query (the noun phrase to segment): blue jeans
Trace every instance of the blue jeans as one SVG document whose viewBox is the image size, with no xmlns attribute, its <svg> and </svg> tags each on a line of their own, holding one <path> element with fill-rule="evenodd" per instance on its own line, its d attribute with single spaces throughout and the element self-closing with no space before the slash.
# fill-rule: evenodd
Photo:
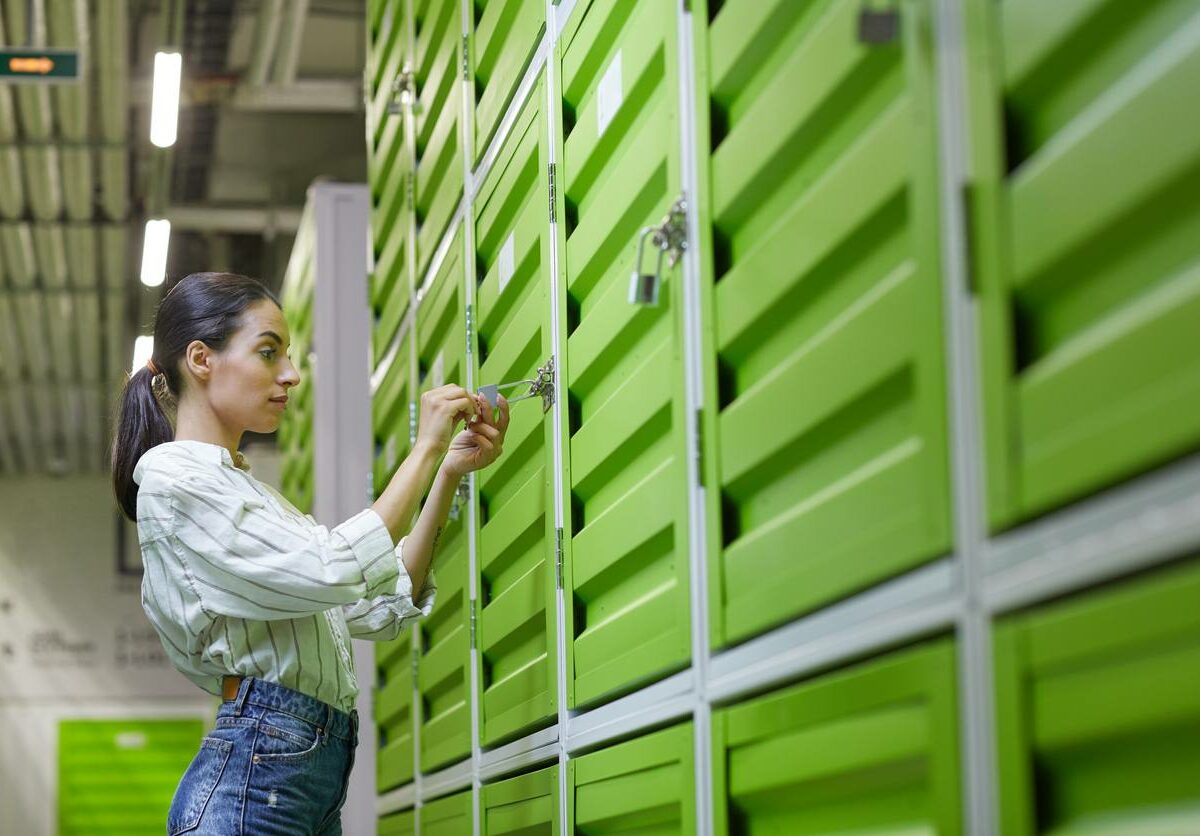
<svg viewBox="0 0 1200 836">
<path fill-rule="evenodd" d="M 340 810 L 344 802 L 358 736 L 358 712 L 347 714 L 321 701 L 278 684 L 247 677 L 242 682 L 236 699 L 221 703 L 212 732 L 202 740 L 199 751 L 180 780 L 167 816 L 168 835 L 187 834 L 191 836 L 341 836 Z"/>
</svg>

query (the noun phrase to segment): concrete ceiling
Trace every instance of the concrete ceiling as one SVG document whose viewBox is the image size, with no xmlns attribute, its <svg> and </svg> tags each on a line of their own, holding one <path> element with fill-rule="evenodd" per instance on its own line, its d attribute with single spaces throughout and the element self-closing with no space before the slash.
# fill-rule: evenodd
<svg viewBox="0 0 1200 836">
<path fill-rule="evenodd" d="M 196 270 L 228 269 L 255 275 L 278 288 L 307 185 L 318 176 L 361 181 L 365 176 L 361 79 L 365 47 L 365 0 L 160 0 L 0 0 L 0 44 L 79 48 L 84 72 L 80 82 L 61 85 L 0 85 L 0 478 L 35 472 L 63 473 L 106 471 L 112 411 L 131 359 L 133 336 L 150 332 L 155 305 L 172 282 Z M 184 55 L 179 140 L 173 149 L 156 149 L 147 139 L 153 52 L 175 45 Z M 148 216 L 174 218 L 166 285 L 154 290 L 138 282 L 142 229 Z"/>
</svg>

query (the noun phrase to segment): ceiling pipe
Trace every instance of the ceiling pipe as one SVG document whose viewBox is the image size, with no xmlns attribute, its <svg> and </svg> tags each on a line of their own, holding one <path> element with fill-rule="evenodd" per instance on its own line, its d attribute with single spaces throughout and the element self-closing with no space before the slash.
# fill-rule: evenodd
<svg viewBox="0 0 1200 836">
<path fill-rule="evenodd" d="M 290 9 L 282 28 L 281 37 L 273 67 L 272 80 L 275 84 L 289 85 L 296 81 L 304 31 L 309 9 L 309 0 L 290 0 Z"/>
</svg>

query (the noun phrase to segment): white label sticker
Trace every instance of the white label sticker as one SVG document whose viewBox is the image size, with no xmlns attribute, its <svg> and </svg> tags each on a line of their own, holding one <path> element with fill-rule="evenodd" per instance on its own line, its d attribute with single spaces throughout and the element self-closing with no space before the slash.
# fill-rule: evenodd
<svg viewBox="0 0 1200 836">
<path fill-rule="evenodd" d="M 389 437 L 385 445 L 384 454 L 385 469 L 390 472 L 394 470 L 396 455 L 396 436 Z"/>
<path fill-rule="evenodd" d="M 145 734 L 141 732 L 124 732 L 118 733 L 115 737 L 115 743 L 118 749 L 141 749 L 145 748 L 147 741 Z"/>
<path fill-rule="evenodd" d="M 622 103 L 621 51 L 618 50 L 608 68 L 600 80 L 597 95 L 597 117 L 598 135 L 603 135 Z"/>
<path fill-rule="evenodd" d="M 438 354 L 432 364 L 429 375 L 429 388 L 437 388 L 445 384 L 444 375 L 444 351 Z"/>
<path fill-rule="evenodd" d="M 499 282 L 498 293 L 502 293 L 514 274 L 515 268 L 515 232 L 512 232 L 507 238 L 500 251 L 498 264 Z"/>
</svg>

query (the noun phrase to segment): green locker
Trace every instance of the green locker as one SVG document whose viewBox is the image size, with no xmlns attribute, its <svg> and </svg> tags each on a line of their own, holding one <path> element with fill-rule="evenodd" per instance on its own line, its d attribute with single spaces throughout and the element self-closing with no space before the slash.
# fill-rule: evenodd
<svg viewBox="0 0 1200 836">
<path fill-rule="evenodd" d="M 1008 618 L 995 630 L 996 712 L 1002 834 L 1010 836 L 1040 833 L 1102 834 L 1179 834 L 1200 832 L 1200 632 L 1200 563 L 1196 559 Z"/>
<path fill-rule="evenodd" d="M 465 525 L 465 511 L 456 504 L 440 540 L 433 564 L 439 590 L 437 607 L 418 626 L 420 637 L 418 684 L 422 700 L 420 744 L 422 770 L 430 771 L 468 756 L 471 750 L 470 621 L 468 537 Z M 416 315 L 421 392 L 451 382 L 465 383 L 466 343 L 463 256 L 463 238 L 461 228 L 455 233 L 452 245 Z"/>
<path fill-rule="evenodd" d="M 641 833 L 668 834 L 695 834 L 695 818 L 693 725 L 685 723 L 600 750 L 568 761 L 568 803 L 572 834 Z"/>
<path fill-rule="evenodd" d="M 376 645 L 376 685 L 374 697 L 374 718 L 378 733 L 378 745 L 376 763 L 378 793 L 382 793 L 410 782 L 414 771 L 413 728 L 414 664 L 413 628 L 406 628 L 396 639 Z"/>
<path fill-rule="evenodd" d="M 377 836 L 411 836 L 416 833 L 415 814 L 412 810 L 402 811 L 381 817 L 378 822 Z"/>
<path fill-rule="evenodd" d="M 125 719 L 117 720 L 64 720 L 58 726 L 58 810 L 59 834 L 74 834 L 126 836 L 161 834 L 176 787 L 196 753 L 204 731 L 200 719 Z"/>
<path fill-rule="evenodd" d="M 416 159 L 415 176 L 416 263 L 418 276 L 423 276 L 463 194 L 463 157 L 460 133 L 462 109 L 462 86 L 460 77 L 463 43 L 459 0 L 413 0 L 415 24 L 415 61 L 417 106 L 414 116 Z"/>
<path fill-rule="evenodd" d="M 900 16 L 897 40 L 864 44 L 857 31 L 864 4 L 858 0 L 811 2 L 729 0 L 696 17 L 699 135 L 709 146 L 701 158 L 699 214 L 707 397 L 703 430 L 709 525 L 710 629 L 714 647 L 739 641 L 948 553 L 951 539 L 937 195 L 938 191 L 931 2 L 914 0 L 883 4 Z"/>
<path fill-rule="evenodd" d="M 404 209 L 385 232 L 383 240 L 375 239 L 378 252 L 370 279 L 370 295 L 375 321 L 372 337 L 372 364 L 378 366 L 398 331 L 410 306 L 413 290 L 409 257 L 412 240 L 412 216 L 410 210 Z M 397 183 L 406 182 L 407 171 L 397 171 L 394 175 Z M 408 163 L 406 159 L 395 168 L 408 169 Z"/>
<path fill-rule="evenodd" d="M 471 62 L 475 101 L 474 112 L 474 148 L 472 160 L 476 164 L 481 159 L 532 60 L 540 39 L 545 30 L 546 9 L 544 0 L 473 0 L 471 26 Z"/>
<path fill-rule="evenodd" d="M 1131 3 L 1119 0 L 1061 3 L 972 0 L 967 7 L 972 164 L 970 252 L 979 305 L 990 523 L 999 530 L 1200 447 L 1200 356 L 1195 349 L 1200 320 L 1200 129 L 1200 6 L 1189 0 Z"/>
<path fill-rule="evenodd" d="M 402 133 L 395 124 L 402 121 L 398 115 L 388 113 L 389 105 L 396 99 L 395 81 L 399 76 L 409 55 L 406 20 L 404 13 L 405 0 L 396 0 L 386 4 L 386 8 L 381 12 L 379 30 L 370 38 L 367 77 L 369 82 L 367 114 L 368 149 L 384 156 L 391 150 L 395 136 Z M 373 160 L 372 163 L 387 165 L 383 160 Z"/>
<path fill-rule="evenodd" d="M 532 836 L 543 834 L 550 836 L 560 833 L 558 798 L 559 767 L 554 766 L 481 786 L 482 816 L 482 836 L 501 836 L 505 834 Z"/>
<path fill-rule="evenodd" d="M 566 399 L 565 529 L 570 706 L 593 703 L 685 665 L 690 655 L 684 378 L 681 353 L 682 314 L 677 299 L 678 268 L 665 267 L 658 306 L 631 305 L 627 296 L 641 229 L 660 221 L 680 195 L 675 3 L 579 2 L 558 43 L 556 61 L 561 95 L 555 116 L 562 127 L 556 187 L 561 279 L 562 340 L 565 350 L 557 373 L 558 397 Z"/>
<path fill-rule="evenodd" d="M 378 497 L 388 485 L 397 468 L 404 460 L 410 449 L 410 433 L 415 416 L 412 411 L 416 406 L 413 399 L 412 336 L 411 331 L 401 338 L 396 354 L 372 399 L 372 418 L 375 452 L 373 471 L 374 496 Z"/>
<path fill-rule="evenodd" d="M 769 833 L 804 834 L 831 833 L 959 834 L 961 830 L 954 645 L 948 639 L 844 669 L 713 713 L 714 834 Z"/>
<path fill-rule="evenodd" d="M 477 481 L 480 498 L 478 549 L 480 617 L 477 624 L 481 666 L 481 741 L 487 746 L 553 720 L 557 710 L 555 611 L 554 511 L 549 501 L 553 479 L 553 421 L 538 399 L 512 405 L 504 455 L 497 464 L 480 472 Z M 479 270 L 475 309 L 479 385 L 533 379 L 552 354 L 549 323 L 549 232 L 547 200 L 548 135 L 544 112 L 545 87 L 539 81 L 474 203 L 476 261 Z M 504 391 L 509 398 L 523 394 L 525 388 Z"/>
<path fill-rule="evenodd" d="M 420 831 L 423 836 L 460 836 L 471 833 L 473 828 L 472 801 L 472 792 L 468 790 L 457 794 L 426 803 L 420 810 Z"/>
</svg>

